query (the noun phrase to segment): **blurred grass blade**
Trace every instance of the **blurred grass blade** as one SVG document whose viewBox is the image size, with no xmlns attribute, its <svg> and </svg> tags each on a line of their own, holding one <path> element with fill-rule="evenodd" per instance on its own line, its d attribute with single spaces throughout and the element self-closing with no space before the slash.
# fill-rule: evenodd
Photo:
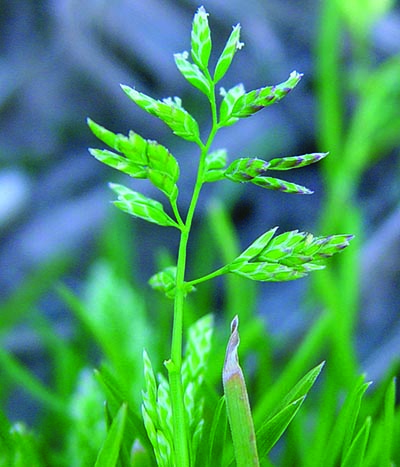
<svg viewBox="0 0 400 467">
<path fill-rule="evenodd" d="M 260 457 L 262 458 L 267 455 L 272 448 L 280 438 L 296 414 L 300 408 L 306 396 L 303 396 L 296 400 L 291 402 L 287 405 L 273 417 L 265 422 L 257 432 L 257 444 L 259 449 Z"/>
<path fill-rule="evenodd" d="M 291 387 L 296 384 L 296 380 L 307 370 L 308 363 L 319 351 L 326 341 L 326 336 L 331 326 L 332 320 L 331 315 L 325 314 L 318 318 L 300 346 L 296 350 L 283 371 L 280 377 L 270 389 L 265 391 L 257 405 L 254 409 L 254 417 L 256 426 L 262 425 L 266 413 L 272 412 L 284 395 L 286 388 Z"/>
<path fill-rule="evenodd" d="M 127 395 L 122 391 L 114 377 L 104 368 L 100 371 L 95 370 L 95 376 L 97 380 L 101 385 L 105 393 L 107 400 L 109 409 L 117 411 L 120 406 L 128 399 Z M 139 415 L 128 406 L 127 428 L 126 432 L 129 433 L 129 437 L 132 438 L 132 444 L 138 438 L 141 444 L 149 453 L 153 451 L 145 430 L 142 419 Z"/>
<path fill-rule="evenodd" d="M 341 467 L 362 467 L 367 444 L 371 425 L 371 418 L 367 417 L 363 425 L 359 431 L 351 444 L 349 448 L 343 462 L 341 463 Z"/>
<path fill-rule="evenodd" d="M 386 393 L 384 404 L 383 434 L 382 439 L 382 444 L 380 452 L 381 454 L 380 465 L 385 466 L 395 465 L 391 461 L 393 447 L 393 443 L 395 422 L 396 391 L 396 379 L 392 379 L 392 380 Z"/>
<path fill-rule="evenodd" d="M 212 467 L 215 465 L 223 465 L 222 463 L 224 456 L 224 448 L 226 443 L 227 421 L 227 416 L 225 408 L 225 396 L 221 397 L 215 410 L 209 436 L 208 449 L 209 447 L 208 455 L 208 459 L 205 467 Z"/>
<path fill-rule="evenodd" d="M 324 456 L 321 460 L 322 464 L 327 467 L 332 467 L 336 465 L 339 460 L 340 453 L 343 452 L 342 459 L 347 451 L 353 438 L 354 429 L 358 418 L 362 399 L 370 384 L 365 382 L 365 376 L 360 376 L 354 385 L 353 389 L 347 396 L 331 430 L 328 442 L 325 438 L 319 441 L 323 445 L 320 449 L 324 451 Z"/>
<path fill-rule="evenodd" d="M 52 259 L 34 270 L 34 274 L 30 274 L 25 281 L 20 284 L 13 294 L 9 296 L 6 301 L 2 296 L 2 302 L 0 306 L 0 314 L 1 318 L 0 325 L 1 332 L 6 332 L 8 327 L 13 325 L 18 322 L 25 313 L 31 312 L 32 308 L 38 301 L 42 295 L 46 293 L 63 274 L 65 274 L 72 262 L 71 256 L 65 257 L 60 256 Z"/>
<path fill-rule="evenodd" d="M 65 417 L 67 416 L 64 404 L 61 398 L 56 396 L 37 378 L 22 364 L 13 356 L 6 351 L 0 348 L 0 369 L 10 377 L 14 382 L 23 387 L 26 392 L 39 401 L 40 401 L 49 409 Z"/>
<path fill-rule="evenodd" d="M 126 423 L 127 413 L 127 405 L 123 404 L 120 408 L 111 425 L 110 429 L 102 447 L 101 448 L 94 467 L 113 467 L 117 465 Z"/>
<path fill-rule="evenodd" d="M 223 384 L 227 408 L 228 418 L 231 430 L 237 467 L 259 467 L 259 462 L 254 427 L 243 373 L 239 365 L 237 350 L 240 342 L 238 330 L 238 316 L 236 315 L 232 321 L 231 326 L 231 335 L 228 343 L 223 371 Z"/>
</svg>

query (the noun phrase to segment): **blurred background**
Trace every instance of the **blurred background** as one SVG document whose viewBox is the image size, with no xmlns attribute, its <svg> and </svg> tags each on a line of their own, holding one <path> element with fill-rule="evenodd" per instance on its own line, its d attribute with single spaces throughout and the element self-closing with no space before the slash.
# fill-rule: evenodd
<svg viewBox="0 0 400 467">
<path fill-rule="evenodd" d="M 107 186 L 108 181 L 130 184 L 129 180 L 90 157 L 86 147 L 104 147 L 91 134 L 85 122 L 88 116 L 113 131 L 124 133 L 131 129 L 168 147 L 181 164 L 180 203 L 187 206 L 198 154 L 186 143 L 171 135 L 167 127 L 135 106 L 119 88 L 122 82 L 156 98 L 178 95 L 207 132 L 209 111 L 204 97 L 187 84 L 175 67 L 173 53 L 189 50 L 191 21 L 199 4 L 190 0 L 89 0 L 78 2 L 74 0 L 4 0 L 0 2 L 1 15 L 0 102 L 0 313 L 2 346 L 30 366 L 41 379 L 48 376 L 40 337 L 31 325 L 32 316 L 45 316 L 60 339 L 71 340 L 76 330 L 72 315 L 57 293 L 56 284 L 65 284 L 80 295 L 91 269 L 101 256 L 115 249 L 125 249 L 134 282 L 143 288 L 155 269 L 156 256 L 164 246 L 172 256 L 177 240 L 175 233 L 122 215 L 109 202 L 114 198 Z M 400 350 L 399 292 L 400 214 L 399 154 L 400 126 L 400 10 L 398 2 L 378 0 L 317 1 L 268 0 L 204 0 L 213 36 L 214 62 L 223 47 L 233 25 L 241 22 L 243 47 L 222 84 L 226 89 L 242 81 L 247 90 L 285 81 L 293 69 L 305 74 L 297 88 L 283 101 L 219 133 L 215 146 L 227 149 L 230 160 L 241 157 L 269 158 L 330 150 L 328 160 L 287 177 L 316 191 L 313 196 L 286 195 L 223 181 L 206 187 L 196 220 L 196 228 L 208 223 L 207 200 L 225 202 L 243 247 L 272 226 L 279 225 L 282 231 L 296 228 L 318 234 L 357 233 L 351 272 L 354 281 L 345 280 L 353 290 L 354 323 L 362 370 L 379 379 Z M 298 310 L 311 300 L 309 280 L 285 284 L 264 284 L 259 289 L 257 307 L 274 335 L 293 340 L 307 325 L 308 317 Z M 12 419 L 29 419 L 35 409 L 10 402 Z M 147 182 L 135 181 L 131 186 L 156 199 L 160 195 Z M 199 237 L 195 236 L 190 249 L 195 254 Z M 114 230 L 127 233 L 123 238 L 113 238 Z M 337 295 L 349 293 L 338 287 Z"/>
</svg>

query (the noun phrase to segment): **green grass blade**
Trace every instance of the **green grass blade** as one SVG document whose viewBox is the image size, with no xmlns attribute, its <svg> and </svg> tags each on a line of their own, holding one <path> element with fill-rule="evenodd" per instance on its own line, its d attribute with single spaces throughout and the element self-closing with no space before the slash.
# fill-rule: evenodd
<svg viewBox="0 0 400 467">
<path fill-rule="evenodd" d="M 392 465 L 391 460 L 392 449 L 394 435 L 395 419 L 396 385 L 396 380 L 393 378 L 386 393 L 384 405 L 383 433 L 382 440 L 382 445 L 380 450 L 381 456 L 379 465 L 383 467 Z"/>
<path fill-rule="evenodd" d="M 337 465 L 341 452 L 346 453 L 352 441 L 355 427 L 359 413 L 362 399 L 370 384 L 365 382 L 365 376 L 360 376 L 354 385 L 353 389 L 347 396 L 341 409 L 337 415 L 333 426 L 330 431 L 329 440 L 323 439 L 319 441 L 322 445 L 321 450 L 323 453 L 322 466 L 331 467 Z"/>
<path fill-rule="evenodd" d="M 34 398 L 44 404 L 49 409 L 58 413 L 65 417 L 68 416 L 62 399 L 54 395 L 49 388 L 48 388 L 13 356 L 3 349 L 0 348 L 0 367 L 13 381 L 19 385 Z"/>
<path fill-rule="evenodd" d="M 294 401 L 292 401 L 274 416 L 263 424 L 257 432 L 257 444 L 259 448 L 260 457 L 266 456 L 282 435 L 300 408 L 306 396 L 304 396 Z"/>
<path fill-rule="evenodd" d="M 95 377 L 102 387 L 105 393 L 110 409 L 116 412 L 121 405 L 127 400 L 129 399 L 122 389 L 119 387 L 118 383 L 112 375 L 104 368 L 100 371 L 95 370 Z M 153 451 L 145 430 L 142 419 L 139 415 L 128 406 L 127 431 L 132 439 L 132 443 L 135 439 L 139 439 L 143 448 L 151 452 Z"/>
<path fill-rule="evenodd" d="M 117 465 L 120 450 L 126 423 L 127 413 L 127 405 L 123 404 L 120 408 L 111 425 L 110 429 L 102 447 L 101 448 L 94 467 L 113 467 Z"/>
<path fill-rule="evenodd" d="M 63 258 L 59 257 L 51 260 L 39 268 L 35 270 L 34 274 L 31 274 L 6 301 L 1 304 L 0 309 L 1 322 L 0 323 L 0 329 L 5 330 L 10 326 L 19 321 L 24 314 L 30 312 L 32 308 L 42 295 L 49 290 L 52 286 L 68 269 L 71 263 L 71 257 Z"/>
<path fill-rule="evenodd" d="M 318 365 L 312 369 L 292 388 L 284 399 L 280 407 L 281 408 L 285 407 L 288 405 L 297 401 L 301 398 L 306 396 L 314 384 L 317 378 L 321 372 L 326 362 L 323 362 Z"/>
<path fill-rule="evenodd" d="M 227 408 L 228 418 L 230 426 L 234 448 L 237 467 L 259 467 L 259 463 L 254 426 L 243 373 L 239 365 L 238 360 L 237 349 L 240 341 L 238 331 L 238 318 L 236 315 L 231 324 L 231 334 L 227 348 L 223 372 L 223 382 Z"/>
<path fill-rule="evenodd" d="M 351 444 L 343 461 L 340 467 L 362 467 L 369 435 L 371 424 L 371 418 L 367 417 L 363 425 L 359 431 Z"/>
<path fill-rule="evenodd" d="M 223 465 L 222 463 L 224 456 L 224 447 L 226 442 L 227 422 L 228 424 L 225 403 L 225 396 L 221 397 L 215 410 L 213 420 L 211 425 L 208 443 L 208 456 L 207 461 L 204 467 L 212 467 L 215 465 Z"/>
<path fill-rule="evenodd" d="M 331 317 L 328 315 L 322 315 L 315 323 L 309 333 L 303 341 L 301 345 L 296 351 L 290 361 L 286 366 L 281 376 L 271 388 L 265 392 L 254 409 L 254 418 L 256 426 L 260 426 L 268 415 L 274 412 L 282 399 L 285 396 L 286 388 L 294 386 L 301 375 L 306 371 L 309 363 L 319 351 L 325 340 L 331 325 Z"/>
</svg>

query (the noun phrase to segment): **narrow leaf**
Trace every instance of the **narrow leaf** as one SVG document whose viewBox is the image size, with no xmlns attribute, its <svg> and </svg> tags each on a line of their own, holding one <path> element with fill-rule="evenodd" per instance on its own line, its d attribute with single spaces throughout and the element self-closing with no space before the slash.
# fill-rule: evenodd
<svg viewBox="0 0 400 467">
<path fill-rule="evenodd" d="M 153 223 L 163 226 L 171 226 L 179 228 L 179 225 L 170 218 L 165 212 L 161 203 L 132 190 L 122 185 L 111 183 L 110 186 L 112 190 L 118 194 L 118 200 L 114 202 L 115 206 L 127 213 Z"/>
<path fill-rule="evenodd" d="M 371 418 L 367 417 L 363 425 L 357 434 L 352 443 L 343 462 L 342 461 L 341 467 L 362 467 L 369 435 L 371 424 Z"/>
<path fill-rule="evenodd" d="M 381 458 L 380 465 L 385 466 L 391 465 L 391 460 L 393 449 L 393 444 L 395 432 L 395 427 L 396 391 L 396 379 L 392 379 L 385 395 L 384 408 L 383 429 L 384 435 L 382 438 L 382 444 L 380 452 L 381 454 Z"/>
<path fill-rule="evenodd" d="M 240 37 L 240 24 L 234 26 L 229 38 L 219 58 L 215 68 L 214 77 L 214 84 L 221 80 L 229 68 L 236 52 L 236 51 L 241 49 L 244 44 L 239 41 Z"/>
<path fill-rule="evenodd" d="M 225 398 L 223 395 L 220 399 L 214 413 L 211 428 L 209 433 L 208 448 L 208 458 L 207 467 L 212 467 L 216 465 L 222 465 L 222 462 L 224 454 L 224 450 L 227 428 L 227 417 L 225 403 Z"/>
<path fill-rule="evenodd" d="M 193 64 L 188 61 L 188 52 L 174 54 L 174 57 L 176 65 L 179 70 L 188 82 L 205 94 L 206 96 L 210 96 L 210 84 L 206 77 L 197 65 Z"/>
<path fill-rule="evenodd" d="M 248 92 L 239 98 L 233 107 L 231 116 L 239 118 L 249 117 L 263 108 L 279 101 L 284 97 L 297 85 L 303 75 L 293 71 L 286 81 L 274 86 L 269 86 Z"/>
<path fill-rule="evenodd" d="M 257 432 L 257 442 L 259 449 L 260 457 L 265 457 L 276 443 L 281 437 L 294 417 L 297 413 L 305 399 L 305 396 L 293 401 L 288 404 L 274 416 L 263 424 Z"/>
<path fill-rule="evenodd" d="M 94 373 L 96 380 L 98 381 L 105 393 L 108 407 L 113 409 L 113 413 L 117 413 L 128 398 L 128 396 L 120 386 L 118 382 L 112 374 L 104 367 L 99 371 L 95 370 Z M 147 452 L 152 452 L 151 445 L 141 418 L 138 413 L 132 410 L 130 406 L 127 407 L 128 414 L 126 424 L 127 425 L 124 439 L 124 443 L 132 441 L 132 444 L 135 439 L 139 439 L 141 444 Z"/>
<path fill-rule="evenodd" d="M 120 450 L 127 417 L 127 405 L 123 404 L 114 419 L 105 441 L 100 450 L 94 467 L 113 467 L 117 465 Z"/>
<path fill-rule="evenodd" d="M 340 410 L 330 434 L 326 447 L 325 455 L 322 460 L 324 466 L 333 467 L 339 460 L 340 455 L 342 455 L 342 461 L 347 452 L 352 441 L 355 427 L 356 426 L 363 397 L 370 384 L 371 383 L 365 383 L 365 376 L 361 375 L 356 381 L 352 390 L 347 396 Z"/>
<path fill-rule="evenodd" d="M 325 362 L 323 362 L 318 365 L 309 371 L 289 392 L 285 397 L 282 402 L 277 408 L 282 408 L 289 404 L 294 402 L 306 396 L 314 384 L 316 380 L 321 372 Z"/>
<path fill-rule="evenodd" d="M 212 46 L 211 38 L 211 34 L 208 22 L 208 14 L 203 6 L 201 6 L 196 13 L 193 20 L 191 35 L 191 53 L 194 63 L 200 67 L 203 71 L 207 69 Z"/>
<path fill-rule="evenodd" d="M 239 365 L 237 350 L 240 342 L 238 330 L 238 316 L 235 316 L 231 324 L 231 335 L 228 343 L 223 371 L 223 380 L 224 392 L 226 400 L 227 410 L 234 448 L 236 462 L 238 467 L 258 467 L 259 463 L 256 442 L 255 432 L 243 373 Z"/>
<path fill-rule="evenodd" d="M 199 135 L 199 128 L 195 119 L 182 107 L 181 101 L 177 96 L 174 99 L 168 98 L 162 101 L 156 100 L 126 85 L 121 85 L 122 88 L 127 95 L 141 108 L 160 119 L 169 126 L 176 135 L 184 139 L 197 142 L 200 140 Z"/>
</svg>

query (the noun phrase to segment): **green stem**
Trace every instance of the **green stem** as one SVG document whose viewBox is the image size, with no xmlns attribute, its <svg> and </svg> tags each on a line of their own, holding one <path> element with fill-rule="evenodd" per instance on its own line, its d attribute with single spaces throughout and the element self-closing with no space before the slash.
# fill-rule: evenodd
<svg viewBox="0 0 400 467">
<path fill-rule="evenodd" d="M 172 206 L 175 215 L 178 222 L 181 227 L 181 234 L 178 254 L 176 280 L 176 293 L 174 303 L 174 311 L 171 350 L 171 360 L 166 363 L 169 374 L 173 419 L 173 423 L 176 464 L 177 467 L 189 467 L 190 463 L 188 433 L 189 435 L 188 422 L 184 402 L 184 391 L 181 372 L 182 364 L 183 332 L 183 328 L 185 293 L 185 279 L 187 252 L 187 248 L 194 215 L 202 186 L 204 182 L 204 177 L 206 157 L 218 129 L 215 93 L 214 88 L 210 94 L 210 100 L 212 116 L 212 127 L 206 143 L 198 142 L 201 151 L 196 180 L 190 204 L 188 210 L 185 223 L 183 223 L 179 214 L 176 204 Z"/>
<path fill-rule="evenodd" d="M 226 265 L 206 275 L 196 279 L 187 282 L 187 284 L 194 285 L 201 283 L 214 278 L 218 276 L 222 275 L 228 272 L 229 272 L 229 265 Z"/>
</svg>

